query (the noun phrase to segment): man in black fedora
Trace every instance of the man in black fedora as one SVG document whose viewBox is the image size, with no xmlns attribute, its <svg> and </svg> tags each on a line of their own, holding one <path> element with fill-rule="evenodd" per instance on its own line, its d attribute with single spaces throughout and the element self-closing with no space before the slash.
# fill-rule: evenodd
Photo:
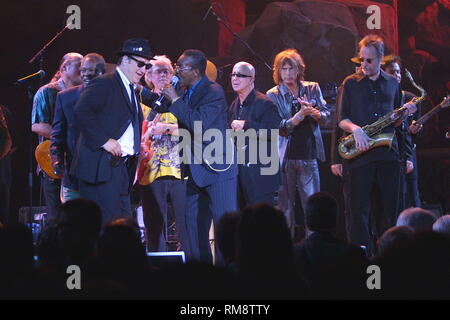
<svg viewBox="0 0 450 320">
<path fill-rule="evenodd" d="M 92 200 L 98 203 L 102 210 L 103 224 L 120 217 L 131 217 L 130 193 L 134 179 L 138 155 L 140 148 L 141 126 L 143 118 L 135 88 L 147 69 L 151 67 L 150 61 L 152 56 L 148 40 L 139 38 L 125 40 L 122 50 L 118 54 L 119 58 L 115 72 L 103 75 L 93 80 L 87 85 L 74 109 L 75 120 L 80 130 L 80 136 L 75 153 L 71 173 L 79 179 L 80 197 Z M 146 99 L 154 99 L 149 94 Z M 143 101 L 149 103 L 154 101 Z"/>
</svg>

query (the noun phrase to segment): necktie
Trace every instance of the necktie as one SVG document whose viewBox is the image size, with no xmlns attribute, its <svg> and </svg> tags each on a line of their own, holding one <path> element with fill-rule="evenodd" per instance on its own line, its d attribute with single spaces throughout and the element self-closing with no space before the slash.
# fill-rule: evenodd
<svg viewBox="0 0 450 320">
<path fill-rule="evenodd" d="M 190 98 L 190 89 L 186 89 L 182 98 L 183 101 L 189 104 Z"/>
<path fill-rule="evenodd" d="M 134 153 L 135 155 L 139 153 L 140 149 L 140 139 L 141 141 L 140 132 L 140 127 L 138 115 L 139 115 L 138 108 L 137 100 L 136 99 L 134 85 L 130 83 L 131 97 L 131 102 L 133 109 L 132 119 L 132 123 L 134 135 Z"/>
</svg>

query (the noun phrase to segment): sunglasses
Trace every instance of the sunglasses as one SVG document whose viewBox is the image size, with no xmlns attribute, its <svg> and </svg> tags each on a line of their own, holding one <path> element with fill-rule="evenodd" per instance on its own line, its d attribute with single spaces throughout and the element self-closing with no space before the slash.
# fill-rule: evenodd
<svg viewBox="0 0 450 320">
<path fill-rule="evenodd" d="M 363 63 L 365 61 L 369 64 L 371 64 L 374 59 L 370 58 L 364 59 L 366 58 L 358 58 L 359 63 Z"/>
<path fill-rule="evenodd" d="M 146 71 L 147 70 L 151 68 L 152 66 L 152 64 L 150 63 L 146 64 L 146 63 L 131 56 L 127 56 L 131 59 L 134 60 L 137 64 L 138 68 L 141 68 L 145 66 Z"/>
<path fill-rule="evenodd" d="M 233 73 L 229 76 L 232 78 L 234 77 L 243 78 L 250 78 L 253 76 L 247 75 L 246 75 L 239 73 Z"/>
</svg>

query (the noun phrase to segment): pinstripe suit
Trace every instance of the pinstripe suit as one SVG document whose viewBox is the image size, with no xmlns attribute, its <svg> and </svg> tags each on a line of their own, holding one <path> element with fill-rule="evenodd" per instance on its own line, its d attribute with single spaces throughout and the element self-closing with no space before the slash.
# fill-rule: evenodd
<svg viewBox="0 0 450 320">
<path fill-rule="evenodd" d="M 237 170 L 235 163 L 231 165 L 225 163 L 221 164 L 213 164 L 205 158 L 203 152 L 211 142 L 202 140 L 201 144 L 202 156 L 201 163 L 181 163 L 182 175 L 189 177 L 187 185 L 186 219 L 190 249 L 190 259 L 209 263 L 213 260 L 209 249 L 208 232 L 212 218 L 216 226 L 223 213 L 237 210 L 237 184 L 236 180 Z M 223 150 L 226 150 L 225 145 L 227 122 L 227 105 L 222 87 L 218 84 L 210 81 L 205 75 L 195 87 L 190 99 L 179 99 L 170 106 L 170 112 L 176 116 L 179 123 L 179 127 L 188 130 L 191 135 L 191 162 L 194 162 L 194 149 L 199 147 L 199 142 L 194 141 L 194 122 L 200 121 L 202 125 L 202 133 L 209 129 L 218 129 L 223 135 Z M 221 254 L 216 252 L 216 263 L 221 264 L 222 260 Z M 222 155 L 214 154 L 224 159 L 226 151 Z"/>
</svg>

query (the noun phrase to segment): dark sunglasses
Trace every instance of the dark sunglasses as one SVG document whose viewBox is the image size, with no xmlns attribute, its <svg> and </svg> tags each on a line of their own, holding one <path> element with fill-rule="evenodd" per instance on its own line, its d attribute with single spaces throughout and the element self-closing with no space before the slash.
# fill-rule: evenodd
<svg viewBox="0 0 450 320">
<path fill-rule="evenodd" d="M 128 57 L 136 62 L 138 67 L 141 68 L 145 66 L 146 71 L 147 70 L 151 68 L 152 66 L 152 64 L 150 63 L 146 64 L 146 63 L 131 56 L 128 56 Z"/>
<path fill-rule="evenodd" d="M 253 76 L 247 75 L 246 75 L 239 73 L 233 73 L 229 76 L 232 78 L 232 77 L 245 78 L 250 78 Z"/>
<path fill-rule="evenodd" d="M 374 59 L 370 58 L 365 59 L 363 58 L 358 58 L 359 63 L 363 63 L 365 61 L 369 64 L 371 64 Z"/>
</svg>

